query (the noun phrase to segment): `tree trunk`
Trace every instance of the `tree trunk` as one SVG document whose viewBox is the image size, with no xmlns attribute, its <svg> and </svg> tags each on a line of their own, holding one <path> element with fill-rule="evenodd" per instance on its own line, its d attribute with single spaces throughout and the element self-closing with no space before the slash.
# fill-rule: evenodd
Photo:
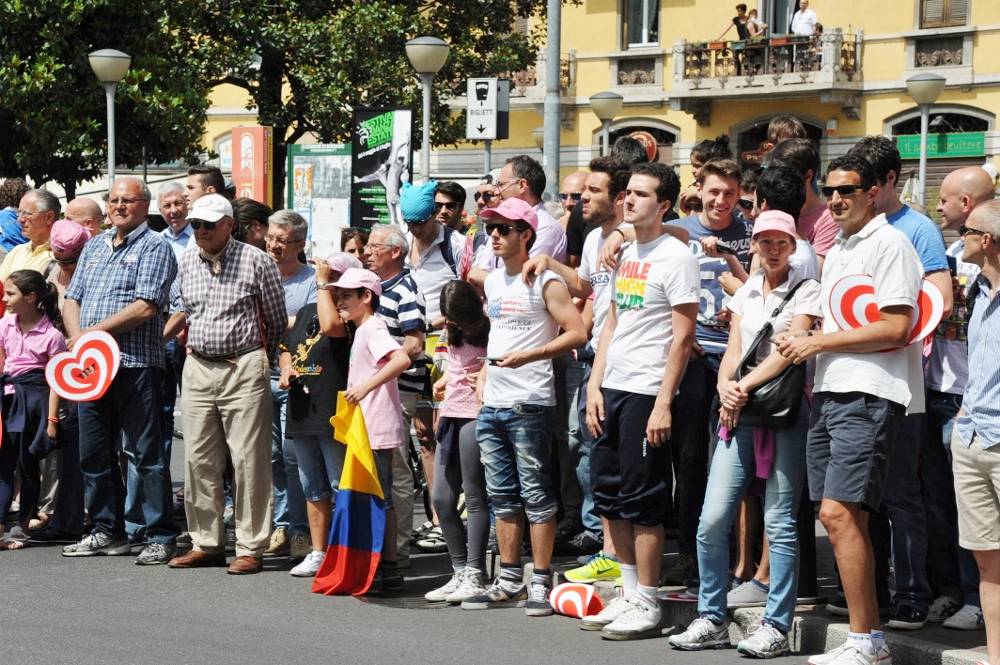
<svg viewBox="0 0 1000 665">
<path fill-rule="evenodd" d="M 63 188 L 65 192 L 66 202 L 67 204 L 76 197 L 76 187 L 77 185 L 75 179 L 71 179 L 68 181 L 59 183 Z"/>
</svg>

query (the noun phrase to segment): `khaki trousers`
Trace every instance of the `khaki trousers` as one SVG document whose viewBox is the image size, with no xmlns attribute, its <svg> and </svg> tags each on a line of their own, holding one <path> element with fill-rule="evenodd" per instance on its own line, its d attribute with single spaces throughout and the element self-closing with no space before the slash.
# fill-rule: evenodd
<svg viewBox="0 0 1000 665">
<path fill-rule="evenodd" d="M 227 449 L 234 468 L 233 485 L 237 556 L 262 556 L 269 540 L 272 508 L 271 431 L 272 423 L 272 401 L 267 357 L 263 349 L 245 354 L 232 361 L 210 361 L 189 354 L 183 369 L 181 402 L 185 455 L 185 513 L 194 548 L 209 553 L 223 552 L 225 541 L 223 519 L 224 497 L 223 475 L 226 468 Z"/>
</svg>

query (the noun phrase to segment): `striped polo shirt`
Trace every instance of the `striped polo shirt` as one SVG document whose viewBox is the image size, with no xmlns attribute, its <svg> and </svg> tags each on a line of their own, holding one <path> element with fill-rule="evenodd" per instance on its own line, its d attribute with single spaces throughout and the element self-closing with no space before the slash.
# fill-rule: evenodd
<svg viewBox="0 0 1000 665">
<path fill-rule="evenodd" d="M 402 272 L 394 277 L 382 282 L 382 294 L 379 299 L 379 306 L 376 314 L 386 323 L 389 333 L 395 341 L 402 345 L 406 333 L 415 331 L 426 332 L 426 312 L 424 299 L 408 269 L 404 268 Z M 399 390 L 419 393 L 423 391 L 426 377 L 426 364 L 422 355 L 411 367 L 399 377 Z"/>
</svg>

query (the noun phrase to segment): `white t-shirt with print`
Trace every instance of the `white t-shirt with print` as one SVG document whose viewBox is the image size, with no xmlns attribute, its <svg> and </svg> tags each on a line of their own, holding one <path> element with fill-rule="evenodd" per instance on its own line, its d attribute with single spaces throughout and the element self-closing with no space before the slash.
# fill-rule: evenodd
<svg viewBox="0 0 1000 665">
<path fill-rule="evenodd" d="M 601 387 L 647 395 L 657 395 L 663 379 L 668 351 L 673 340 L 672 323 L 672 309 L 679 305 L 699 302 L 700 280 L 698 261 L 684 243 L 665 233 L 649 243 L 630 243 L 623 248 L 614 277 L 612 292 L 616 306 L 617 322 L 607 353 L 607 364 Z"/>
<path fill-rule="evenodd" d="M 956 261 L 956 269 L 953 279 L 953 291 L 954 307 L 950 316 L 941 321 L 936 331 L 931 353 L 927 360 L 925 375 L 927 388 L 934 391 L 959 395 L 964 394 L 969 375 L 967 338 L 969 310 L 966 295 L 980 273 L 980 266 L 961 260 L 965 241 L 957 240 L 947 250 L 947 255 Z"/>
<path fill-rule="evenodd" d="M 548 270 L 537 276 L 530 288 L 523 280 L 520 273 L 510 275 L 502 268 L 489 273 L 484 285 L 487 303 L 486 310 L 491 324 L 487 352 L 489 358 L 499 358 L 508 352 L 528 350 L 542 346 L 558 336 L 558 325 L 548 311 L 543 296 L 545 285 L 554 280 L 564 282 L 559 276 Z M 555 406 L 554 379 L 551 359 L 528 363 L 515 369 L 488 365 L 483 405 L 496 408 L 509 408 L 517 404 Z"/>
<path fill-rule="evenodd" d="M 863 228 L 849 238 L 838 237 L 826 258 L 823 268 L 821 297 L 824 317 L 822 332 L 831 333 L 840 330 L 831 313 L 830 295 L 833 288 L 842 277 L 867 274 L 874 280 L 876 304 L 880 310 L 890 306 L 916 306 L 924 271 L 918 255 L 906 235 L 889 225 L 884 215 L 878 215 Z M 924 400 L 921 345 L 917 343 L 898 349 L 880 352 L 862 353 L 831 352 L 818 354 L 816 364 L 815 391 L 841 393 L 860 392 L 877 396 L 907 406 L 907 413 L 921 413 L 924 409 Z"/>
<path fill-rule="evenodd" d="M 599 227 L 591 230 L 586 237 L 583 246 L 578 274 L 581 280 L 589 281 L 593 292 L 593 323 L 591 337 L 591 347 L 596 349 L 610 307 L 612 287 L 612 272 L 601 267 L 599 259 L 600 249 L 607 236 L 603 235 L 603 230 Z"/>
<path fill-rule="evenodd" d="M 789 289 L 805 279 L 793 268 L 785 282 L 771 290 L 765 298 L 763 291 L 765 276 L 763 271 L 756 272 L 733 296 L 727 305 L 728 309 L 740 316 L 741 359 L 744 356 L 760 330 L 771 318 L 774 311 L 781 303 Z M 798 288 L 790 301 L 784 305 L 779 315 L 775 318 L 772 337 L 788 330 L 794 317 L 799 315 L 822 316 L 822 310 L 820 298 L 821 288 L 820 283 L 814 279 L 809 279 Z M 758 361 L 762 360 L 772 353 L 773 346 L 769 339 L 764 341 L 758 349 Z"/>
</svg>

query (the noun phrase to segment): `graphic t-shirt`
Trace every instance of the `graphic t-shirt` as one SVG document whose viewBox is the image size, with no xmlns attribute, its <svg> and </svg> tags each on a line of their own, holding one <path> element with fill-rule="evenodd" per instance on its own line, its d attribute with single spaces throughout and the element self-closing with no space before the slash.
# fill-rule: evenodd
<svg viewBox="0 0 1000 665">
<path fill-rule="evenodd" d="M 607 362 L 602 387 L 647 395 L 657 395 L 664 375 L 667 355 L 673 339 L 672 326 L 672 309 L 679 305 L 699 302 L 700 285 L 698 263 L 682 242 L 665 233 L 649 243 L 631 243 L 624 248 L 614 275 L 613 292 L 617 315 L 617 323 L 607 353 Z"/>
<path fill-rule="evenodd" d="M 964 241 L 958 240 L 947 249 L 949 264 L 953 262 L 952 277 L 954 305 L 951 315 L 940 323 L 936 331 L 932 349 L 925 368 L 926 385 L 929 390 L 961 395 L 964 393 L 968 378 L 967 336 L 970 311 L 967 295 L 971 286 L 981 271 L 977 265 L 960 260 L 964 249 Z"/>
<path fill-rule="evenodd" d="M 729 300 L 718 280 L 721 274 L 730 270 L 724 258 L 713 258 L 706 255 L 700 241 L 704 237 L 714 236 L 730 245 L 741 263 L 746 266 L 749 260 L 749 253 L 752 231 L 752 224 L 734 212 L 731 223 L 727 228 L 716 231 L 707 228 L 700 222 L 699 215 L 694 215 L 671 222 L 686 229 L 690 235 L 688 246 L 698 261 L 701 283 L 698 320 L 696 330 L 696 339 L 706 352 L 717 354 L 724 353 L 728 338 L 728 320 L 719 320 L 719 313 L 724 310 Z"/>
<path fill-rule="evenodd" d="M 295 325 L 286 334 L 279 346 L 280 351 L 290 353 L 293 367 L 300 377 L 289 389 L 287 419 L 285 431 L 286 436 L 293 439 L 297 436 L 313 435 L 328 439 L 332 444 L 333 430 L 329 420 L 335 411 L 337 392 L 345 388 L 348 370 L 350 343 L 348 338 L 331 338 L 321 333 L 316 303 L 311 303 L 297 311 Z"/>
<path fill-rule="evenodd" d="M 593 323 L 591 339 L 591 347 L 597 348 L 610 305 L 612 273 L 599 265 L 599 258 L 600 248 L 606 238 L 602 233 L 602 229 L 596 227 L 588 234 L 584 243 L 578 273 L 580 279 L 589 281 L 593 292 Z"/>
<path fill-rule="evenodd" d="M 558 325 L 548 312 L 543 296 L 545 285 L 554 280 L 562 281 L 560 277 L 551 271 L 542 272 L 530 287 L 525 284 L 519 271 L 516 275 L 508 275 L 505 268 L 491 272 L 484 284 L 488 314 L 491 324 L 487 355 L 491 359 L 501 357 L 508 352 L 529 350 L 546 344 L 558 335 Z M 542 360 L 525 364 L 517 369 L 488 365 L 484 401 L 484 405 L 496 408 L 510 408 L 517 404 L 555 406 L 553 369 L 551 360 Z"/>
<path fill-rule="evenodd" d="M 391 380 L 371 391 L 361 402 L 361 406 L 372 450 L 389 449 L 404 446 L 405 440 L 398 382 Z M 401 347 L 390 335 L 384 321 L 377 316 L 373 316 L 357 328 L 350 352 L 349 369 L 347 385 L 351 387 L 370 380 L 388 360 L 389 355 Z"/>
</svg>

